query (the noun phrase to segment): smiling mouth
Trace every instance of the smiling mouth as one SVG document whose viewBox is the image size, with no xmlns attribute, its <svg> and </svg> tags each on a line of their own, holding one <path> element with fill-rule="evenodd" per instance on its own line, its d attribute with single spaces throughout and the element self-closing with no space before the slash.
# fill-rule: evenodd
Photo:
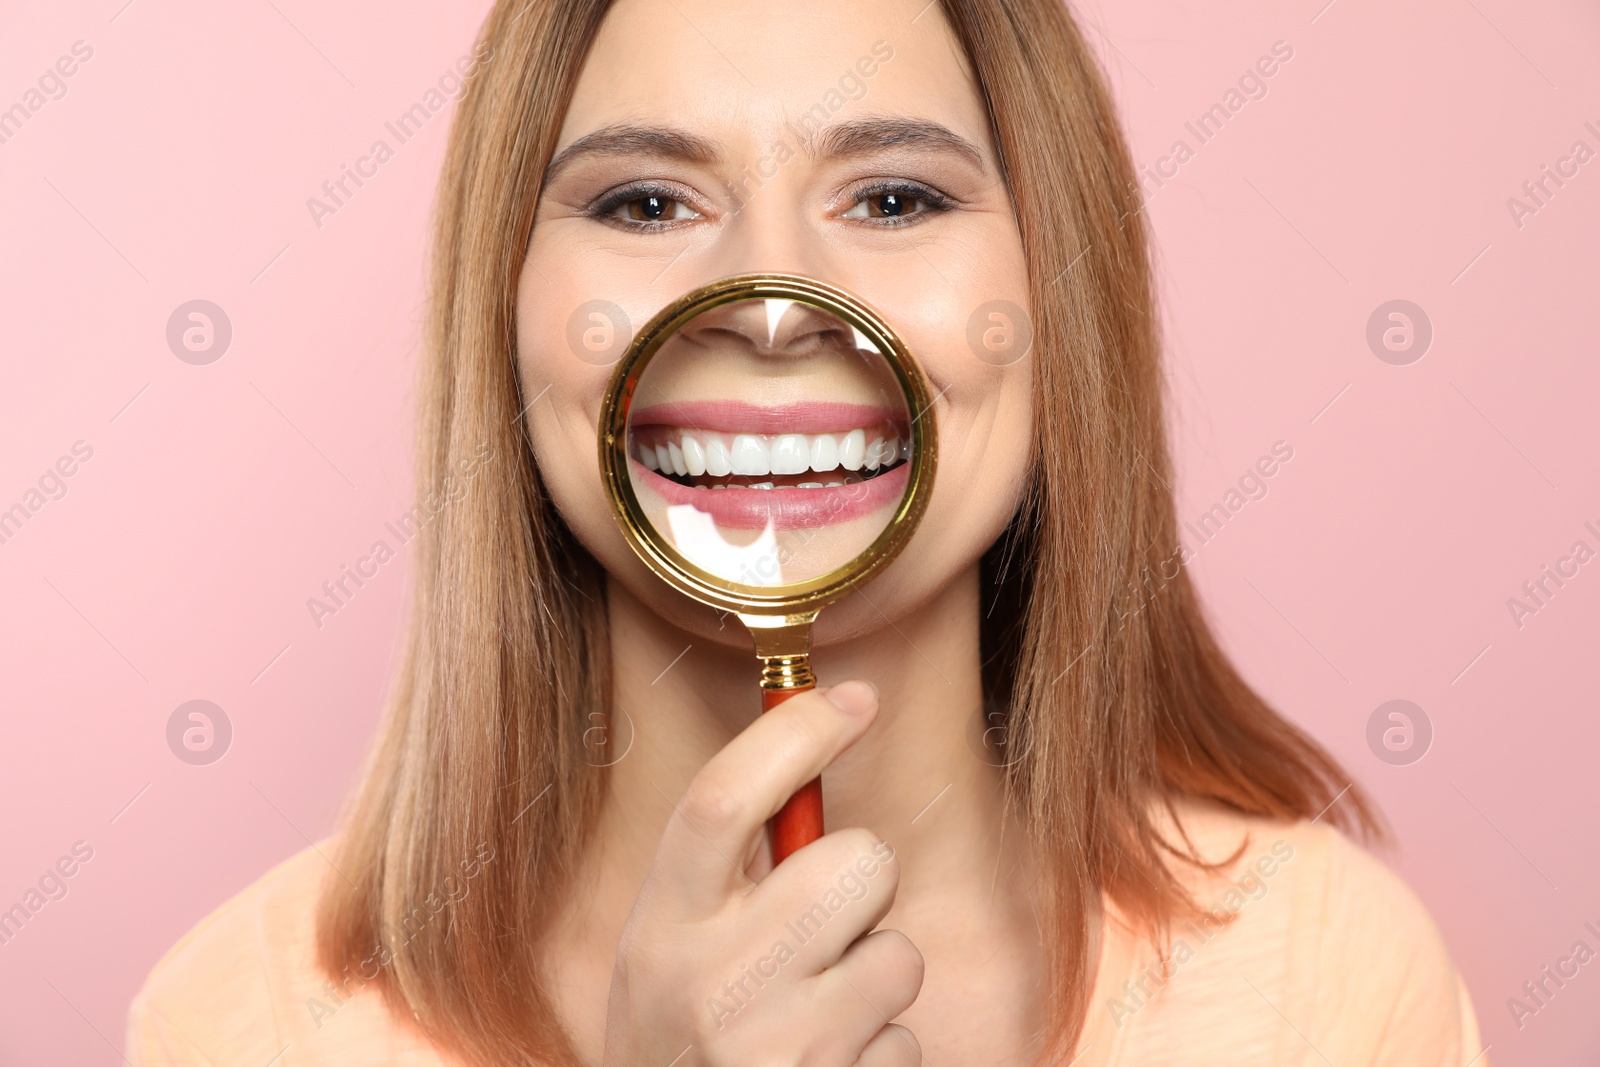
<svg viewBox="0 0 1600 1067">
<path fill-rule="evenodd" d="M 882 512 L 902 499 L 909 481 L 912 448 L 911 423 L 902 408 L 834 401 L 793 402 L 771 406 L 732 401 L 682 401 L 652 405 L 633 411 L 626 448 L 635 484 L 669 508 L 684 505 L 709 514 L 718 528 L 759 530 L 771 525 L 780 531 L 827 526 Z"/>
<path fill-rule="evenodd" d="M 758 433 L 709 430 L 658 424 L 637 428 L 630 439 L 630 454 L 647 469 L 681 486 L 707 490 L 813 490 L 853 485 L 887 475 L 910 461 L 911 441 L 904 427 L 892 422 L 876 422 L 869 425 L 818 433 Z"/>
</svg>

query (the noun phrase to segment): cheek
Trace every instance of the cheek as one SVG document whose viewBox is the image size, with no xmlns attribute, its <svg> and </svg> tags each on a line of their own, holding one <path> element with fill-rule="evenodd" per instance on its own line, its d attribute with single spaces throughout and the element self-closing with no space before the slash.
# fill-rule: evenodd
<svg viewBox="0 0 1600 1067">
<path fill-rule="evenodd" d="M 603 488 L 599 468 L 597 430 L 599 411 L 615 360 L 591 357 L 586 349 L 574 350 L 570 342 L 573 309 L 593 299 L 591 283 L 576 272 L 561 274 L 546 267 L 543 278 L 531 270 L 525 271 L 518 299 L 517 329 L 518 365 L 527 428 L 540 478 L 560 517 L 583 547 L 615 578 L 658 615 L 729 644 L 740 636 L 732 627 L 720 629 L 715 613 L 678 594 L 647 569 L 623 538 Z"/>
<path fill-rule="evenodd" d="M 519 293 L 517 323 L 518 364 L 525 421 L 541 479 L 562 517 L 591 551 L 601 556 L 605 537 L 616 534 L 599 478 L 596 438 L 598 411 L 610 370 L 602 358 L 586 360 L 572 350 L 568 338 L 572 309 L 584 302 L 559 284 L 551 284 L 527 270 Z"/>
<path fill-rule="evenodd" d="M 1027 359 L 1003 368 L 979 367 L 949 380 L 951 403 L 940 414 L 939 432 L 940 450 L 935 492 L 925 524 L 938 533 L 941 553 L 965 564 L 976 558 L 998 538 L 1015 513 L 1023 496 L 1032 448 L 1032 376 Z"/>
<path fill-rule="evenodd" d="M 1030 302 L 1023 255 L 1013 227 L 995 222 L 992 233 L 966 257 L 940 266 L 951 282 L 940 294 L 906 295 L 906 341 L 916 352 L 943 398 L 937 405 L 940 445 L 939 468 L 934 497 L 925 523 L 939 546 L 932 558 L 949 558 L 952 564 L 967 564 L 990 546 L 1014 515 L 1023 493 L 1033 441 L 1033 361 L 1036 349 L 1026 308 Z"/>
</svg>

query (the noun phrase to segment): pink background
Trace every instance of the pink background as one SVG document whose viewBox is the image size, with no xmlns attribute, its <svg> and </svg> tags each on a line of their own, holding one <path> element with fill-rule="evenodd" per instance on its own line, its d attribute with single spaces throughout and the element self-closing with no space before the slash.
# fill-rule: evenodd
<svg viewBox="0 0 1600 1067">
<path fill-rule="evenodd" d="M 5 388 L 0 390 L 0 508 L 10 507 L 79 439 L 94 455 L 0 552 L 5 765 L 0 781 L 0 907 L 10 907 L 78 839 L 95 855 L 0 953 L 0 1064 L 119 1063 L 125 1005 L 156 958 L 213 907 L 330 828 L 377 720 L 394 663 L 410 563 L 406 549 L 319 631 L 304 602 L 410 507 L 410 423 L 426 218 L 449 115 L 442 111 L 320 229 L 305 204 L 468 51 L 486 5 L 104 0 L 0 7 L 0 108 L 9 106 L 80 39 L 94 54 L 0 151 L 0 290 Z M 1192 564 L 1221 632 L 1251 680 L 1331 748 L 1384 805 L 1400 844 L 1390 855 L 1435 913 L 1472 990 L 1497 1065 L 1578 1065 L 1600 1057 L 1600 963 L 1592 964 L 1519 1029 L 1505 1002 L 1600 920 L 1596 690 L 1600 563 L 1589 564 L 1519 630 L 1505 602 L 1580 539 L 1600 550 L 1595 424 L 1600 161 L 1590 162 L 1519 228 L 1505 202 L 1580 139 L 1600 151 L 1599 11 L 1581 0 L 1188 4 L 1098 1 L 1080 9 L 1123 102 L 1137 160 L 1153 165 L 1253 62 L 1281 39 L 1295 54 L 1151 199 L 1169 332 L 1181 517 L 1195 520 L 1281 439 L 1295 454 Z M 176 360 L 163 335 L 173 308 L 198 297 L 223 306 L 235 330 L 230 350 L 209 367 Z M 217 702 L 233 723 L 232 749 L 210 767 L 180 763 L 164 740 L 169 715 L 196 697 Z M 1411 366 L 1381 363 L 1364 339 L 1369 314 L 1396 297 L 1420 304 L 1435 328 L 1431 349 Z M 1379 761 L 1365 739 L 1372 710 L 1394 697 L 1417 702 L 1435 731 L 1425 759 L 1401 767 Z"/>
</svg>

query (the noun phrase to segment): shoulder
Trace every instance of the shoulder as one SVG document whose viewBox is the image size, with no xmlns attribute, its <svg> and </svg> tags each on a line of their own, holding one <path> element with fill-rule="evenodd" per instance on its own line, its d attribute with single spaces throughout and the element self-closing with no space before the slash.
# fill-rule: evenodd
<svg viewBox="0 0 1600 1067">
<path fill-rule="evenodd" d="M 282 1049 L 281 1030 L 274 1016 L 274 975 L 269 973 L 270 962 L 307 958 L 323 861 L 315 850 L 309 849 L 283 862 L 209 914 L 179 940 L 155 965 L 129 1009 L 129 1056 L 138 1064 L 187 1063 L 199 1055 L 221 1062 L 269 1061 Z"/>
<path fill-rule="evenodd" d="M 350 975 L 338 988 L 315 966 L 315 915 L 324 879 L 334 872 L 328 860 L 331 843 L 323 842 L 287 859 L 204 918 L 157 962 L 130 1006 L 127 1024 L 127 1057 L 137 1067 L 238 1063 L 316 1064 L 327 1063 L 438 1063 L 432 1059 L 410 1059 L 399 1046 L 415 1044 L 390 1024 L 378 994 L 359 989 L 364 983 Z"/>
<path fill-rule="evenodd" d="M 1186 852 L 1185 840 L 1213 871 L 1176 857 L 1171 864 L 1203 914 L 1175 923 L 1162 952 L 1147 944 L 1132 954 L 1132 988 L 1121 988 L 1123 1009 L 1111 1008 L 1132 1044 L 1175 1054 L 1201 1034 L 1217 1055 L 1258 1056 L 1269 1062 L 1321 1062 L 1321 1058 L 1376 1064 L 1460 1064 L 1478 1054 L 1476 1025 L 1459 976 L 1433 920 L 1410 887 L 1386 865 L 1326 822 L 1263 820 L 1203 804 L 1183 803 L 1163 823 L 1168 842 Z"/>
</svg>

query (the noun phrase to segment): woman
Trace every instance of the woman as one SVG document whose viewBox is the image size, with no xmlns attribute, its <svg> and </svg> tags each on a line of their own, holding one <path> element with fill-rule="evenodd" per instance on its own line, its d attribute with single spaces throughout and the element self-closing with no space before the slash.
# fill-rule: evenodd
<svg viewBox="0 0 1600 1067">
<path fill-rule="evenodd" d="M 1175 535 L 1144 224 L 1132 169 L 1099 74 L 1058 0 L 762 4 L 685 0 L 506 0 L 490 16 L 441 183 L 419 483 L 449 504 L 425 532 L 408 660 L 379 749 L 337 839 L 292 859 L 206 921 L 159 965 L 131 1013 L 131 1055 L 163 1063 L 840 1064 L 1466 1063 L 1480 1052 L 1470 1004 L 1433 924 L 1404 885 L 1339 831 L 1375 832 L 1374 816 L 1341 768 L 1251 691 L 1221 654 L 1196 605 Z M 942 445 L 939 476 L 927 516 L 906 553 L 867 590 L 827 609 L 815 634 L 818 673 L 840 683 L 755 715 L 749 637 L 666 587 L 631 554 L 612 520 L 595 466 L 595 421 L 609 369 L 567 343 L 569 324 L 602 305 L 636 323 L 698 284 L 745 271 L 789 271 L 842 285 L 887 314 L 933 380 Z M 774 869 L 761 841 L 763 820 L 821 770 L 833 832 Z M 997 300 L 1031 311 L 1032 350 L 1010 362 L 967 345 L 969 320 Z M 823 901 L 841 901 L 815 936 L 794 938 L 788 924 Z"/>
</svg>

